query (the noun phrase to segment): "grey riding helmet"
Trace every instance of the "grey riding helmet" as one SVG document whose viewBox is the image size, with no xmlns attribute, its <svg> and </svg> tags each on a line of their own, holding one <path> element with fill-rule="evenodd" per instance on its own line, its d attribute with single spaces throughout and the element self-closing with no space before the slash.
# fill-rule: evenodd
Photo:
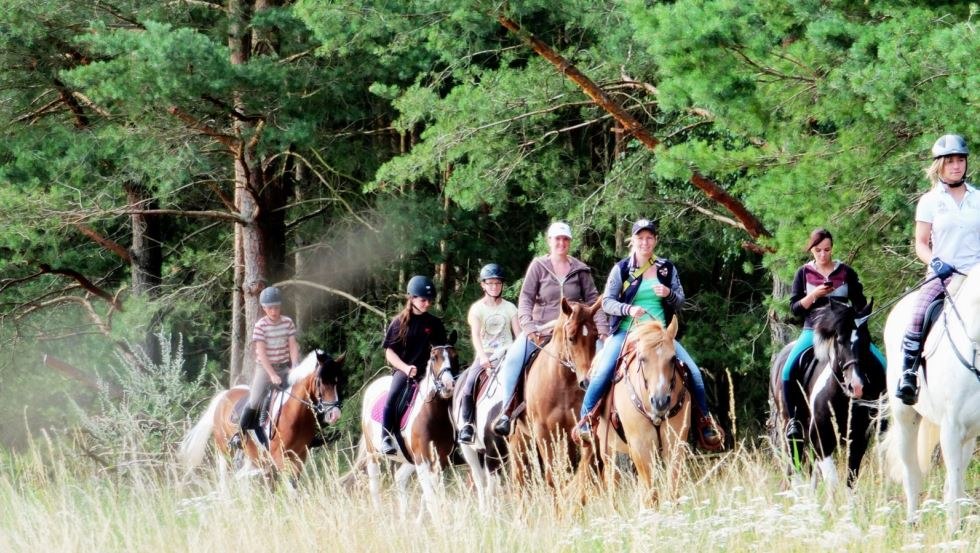
<svg viewBox="0 0 980 553">
<path fill-rule="evenodd" d="M 490 263 L 481 268 L 479 275 L 479 280 L 482 282 L 491 279 L 495 279 L 504 280 L 504 273 L 502 268 L 497 263 Z"/>
<path fill-rule="evenodd" d="M 260 305 L 264 307 L 269 306 L 277 306 L 282 304 L 282 296 L 280 290 L 275 286 L 264 288 L 262 291 L 259 298 Z"/>
<path fill-rule="evenodd" d="M 432 281 L 429 277 L 421 275 L 414 275 L 409 281 L 407 287 L 407 292 L 410 296 L 426 298 L 430 300 L 434 300 L 436 296 L 436 290 Z"/>
<path fill-rule="evenodd" d="M 948 134 L 940 137 L 934 144 L 931 151 L 933 159 L 953 155 L 959 155 L 968 156 L 969 152 L 967 144 L 965 140 L 962 136 L 954 134 Z"/>
</svg>

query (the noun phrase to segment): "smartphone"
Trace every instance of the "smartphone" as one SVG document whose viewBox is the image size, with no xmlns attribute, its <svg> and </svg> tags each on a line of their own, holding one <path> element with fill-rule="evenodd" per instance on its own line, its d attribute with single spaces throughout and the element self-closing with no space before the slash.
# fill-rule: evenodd
<svg viewBox="0 0 980 553">
<path fill-rule="evenodd" d="M 826 287 L 833 287 L 833 283 L 828 279 L 829 280 L 825 280 L 822 285 Z"/>
</svg>

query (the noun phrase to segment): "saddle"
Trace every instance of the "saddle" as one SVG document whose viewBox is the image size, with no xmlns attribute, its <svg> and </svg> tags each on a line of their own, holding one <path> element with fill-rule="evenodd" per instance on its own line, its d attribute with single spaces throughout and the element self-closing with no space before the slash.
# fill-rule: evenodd
<svg viewBox="0 0 980 553">
<path fill-rule="evenodd" d="M 413 379 L 409 379 L 404 393 L 397 404 L 397 408 L 401 415 L 399 423 L 399 430 L 403 430 L 406 428 L 410 412 L 418 396 L 418 383 Z M 384 409 L 388 398 L 389 392 L 382 393 L 372 406 L 371 414 L 372 420 L 380 424 L 383 424 Z"/>
<path fill-rule="evenodd" d="M 255 436 L 258 440 L 261 446 L 268 448 L 268 444 L 273 430 L 271 421 L 269 417 L 269 413 L 273 398 L 278 389 L 270 388 L 265 395 L 260 403 L 258 412 L 256 416 L 257 424 L 249 430 L 255 431 Z M 237 401 L 233 407 L 230 418 L 233 423 L 240 425 L 243 412 L 248 402 L 249 396 L 245 395 Z"/>
<path fill-rule="evenodd" d="M 509 413 L 512 418 L 519 416 L 526 408 L 526 402 L 524 396 L 524 383 L 527 377 L 527 371 L 533 364 L 536 358 L 551 340 L 552 336 L 548 336 L 541 339 L 541 342 L 536 344 L 537 347 L 533 350 L 521 369 L 522 376 L 518 381 L 510 406 L 504 406 L 504 413 Z"/>
</svg>

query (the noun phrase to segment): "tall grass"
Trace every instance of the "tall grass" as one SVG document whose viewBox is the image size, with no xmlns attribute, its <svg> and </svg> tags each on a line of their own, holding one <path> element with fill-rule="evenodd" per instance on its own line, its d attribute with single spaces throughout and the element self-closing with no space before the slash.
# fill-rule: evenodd
<svg viewBox="0 0 980 553">
<path fill-rule="evenodd" d="M 557 499 L 551 489 L 537 482 L 497 496 L 492 507 L 481 513 L 462 467 L 446 470 L 437 519 L 414 517 L 421 509 L 418 490 L 414 488 L 409 517 L 401 517 L 389 477 L 381 510 L 373 508 L 364 484 L 346 493 L 336 484 L 342 466 L 348 465 L 345 451 L 317 451 L 295 488 L 286 484 L 271 486 L 258 482 L 218 482 L 214 474 L 204 471 L 195 482 L 180 481 L 181 472 L 169 458 L 154 464 L 140 463 L 122 470 L 95 462 L 78 448 L 43 439 L 25 453 L 0 457 L 0 551 L 235 551 L 287 552 L 329 550 L 360 551 L 690 551 L 715 550 L 812 551 L 889 551 L 927 549 L 975 551 L 980 538 L 977 506 L 969 507 L 959 531 L 950 535 L 938 501 L 927 502 L 922 522 L 914 528 L 904 524 L 904 501 L 900 486 L 883 480 L 881 468 L 870 454 L 856 491 L 832 493 L 804 482 L 792 484 L 769 450 L 746 445 L 728 454 L 692 457 L 678 496 L 653 505 L 627 474 L 612 493 L 597 492 L 584 506 L 570 499 Z M 928 483 L 929 498 L 942 497 L 941 471 L 933 471 Z M 967 485 L 975 497 L 978 480 L 975 462 Z"/>
</svg>

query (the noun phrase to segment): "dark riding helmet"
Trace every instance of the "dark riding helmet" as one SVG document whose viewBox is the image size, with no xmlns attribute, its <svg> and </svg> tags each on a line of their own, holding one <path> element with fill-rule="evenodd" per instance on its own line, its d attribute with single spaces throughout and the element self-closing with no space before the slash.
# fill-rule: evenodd
<svg viewBox="0 0 980 553">
<path fill-rule="evenodd" d="M 271 286 L 271 287 L 264 288 L 260 294 L 259 301 L 261 306 L 277 306 L 282 304 L 282 296 L 280 291 L 277 287 Z"/>
<path fill-rule="evenodd" d="M 479 278 L 481 282 L 491 279 L 497 279 L 504 280 L 504 271 L 497 263 L 489 263 L 480 269 Z"/>
<path fill-rule="evenodd" d="M 969 152 L 967 144 L 965 140 L 962 136 L 954 134 L 948 134 L 940 137 L 933 146 L 931 151 L 933 159 L 953 155 L 959 155 L 968 156 Z"/>
<path fill-rule="evenodd" d="M 436 290 L 432 280 L 429 277 L 421 275 L 414 275 L 409 281 L 407 287 L 407 292 L 410 296 L 426 298 L 430 300 L 434 300 L 436 295 Z"/>
</svg>

